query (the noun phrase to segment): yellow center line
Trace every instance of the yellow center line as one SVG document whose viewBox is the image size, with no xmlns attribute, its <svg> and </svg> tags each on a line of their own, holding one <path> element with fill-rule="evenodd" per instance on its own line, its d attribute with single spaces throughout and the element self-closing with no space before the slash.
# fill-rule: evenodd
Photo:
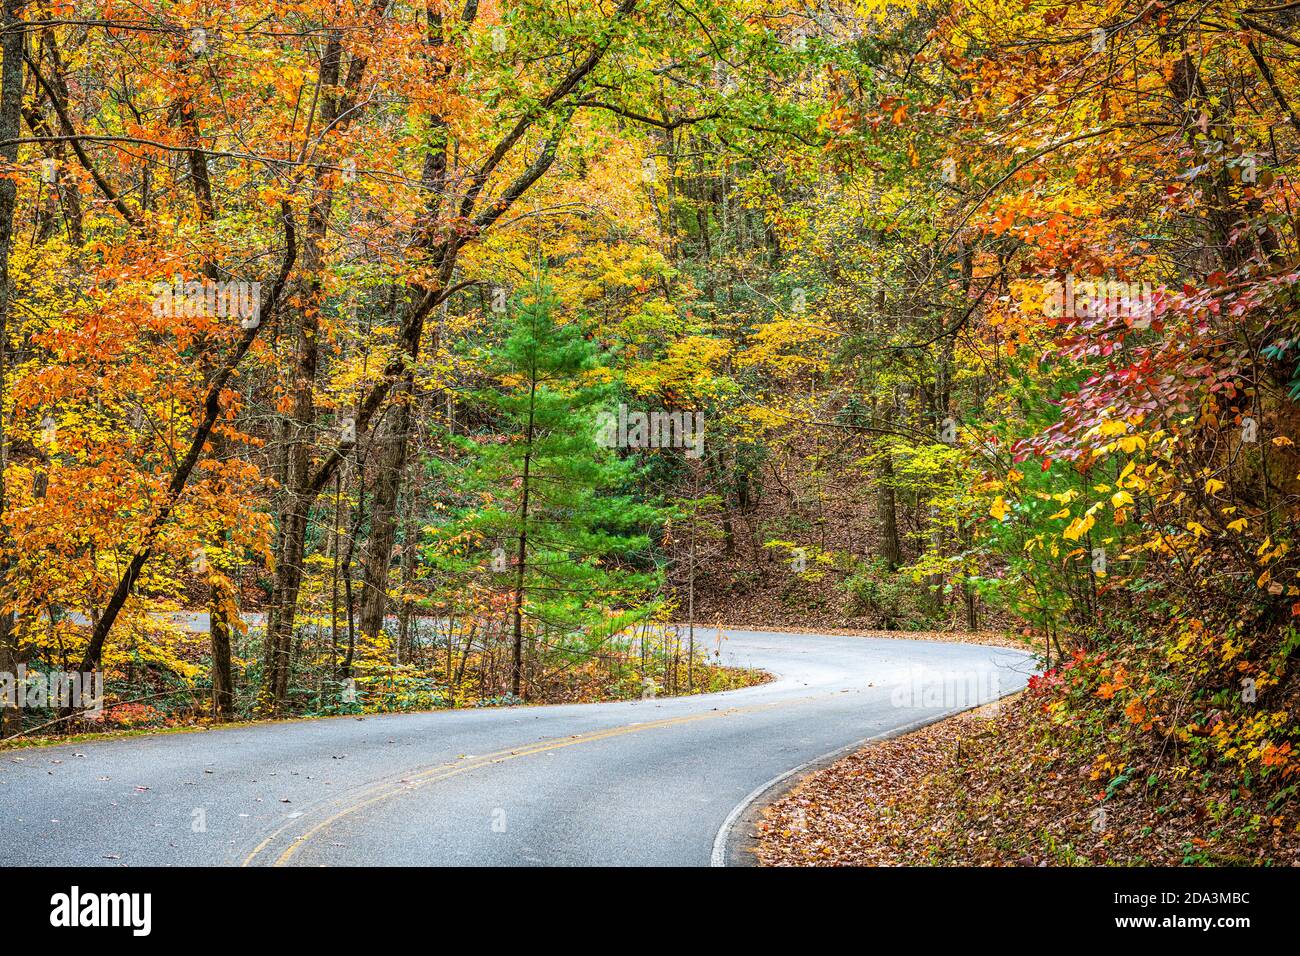
<svg viewBox="0 0 1300 956">
<path fill-rule="evenodd" d="M 367 787 L 344 807 L 305 831 L 285 848 L 272 865 L 283 866 L 312 838 L 340 820 L 365 808 L 424 785 L 445 780 L 463 773 L 522 757 L 653 729 L 681 725 L 707 719 L 763 711 L 841 693 L 837 691 L 831 695 L 819 694 L 764 704 L 710 711 L 590 732 L 543 743 L 519 746 L 478 757 L 463 763 L 446 763 L 402 778 L 402 782 L 393 787 L 390 780 Z M 288 821 L 257 845 L 241 863 L 247 867 L 293 824 Z"/>
<path fill-rule="evenodd" d="M 294 824 L 292 820 L 283 824 L 257 845 L 242 862 L 241 866 L 247 866 L 286 830 Z M 455 763 L 447 763 L 403 779 L 414 780 L 434 773 L 441 769 L 454 767 Z M 378 789 L 389 785 L 390 781 L 383 781 L 377 784 L 371 784 L 362 791 L 362 795 L 373 793 Z M 511 750 L 503 750 L 476 759 L 480 760 L 509 754 Z"/>
</svg>

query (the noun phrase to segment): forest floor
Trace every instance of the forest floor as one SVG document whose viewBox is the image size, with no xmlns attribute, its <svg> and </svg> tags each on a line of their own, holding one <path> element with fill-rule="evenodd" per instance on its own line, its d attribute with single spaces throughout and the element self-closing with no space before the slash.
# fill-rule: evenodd
<svg viewBox="0 0 1300 956">
<path fill-rule="evenodd" d="M 729 630 L 739 630 L 763 632 L 820 634 L 902 640 L 932 641 L 996 646 L 1031 652 L 1035 649 L 1026 638 L 1003 631 L 985 631 L 929 630 L 907 631 L 817 626 L 772 626 L 732 622 L 725 625 L 696 625 L 697 633 L 713 631 L 720 628 L 724 634 Z"/>
<path fill-rule="evenodd" d="M 1064 746 L 1030 692 L 934 724 L 907 735 L 871 745 L 807 777 L 763 811 L 755 853 L 761 866 L 886 866 L 945 865 L 1010 866 L 1101 865 L 1300 865 L 1300 824 L 1294 809 L 1275 809 L 1260 795 L 1212 776 L 1189 777 L 1151 792 L 1138 781 L 1117 788 L 1109 772 L 1101 772 L 1085 749 Z"/>
</svg>

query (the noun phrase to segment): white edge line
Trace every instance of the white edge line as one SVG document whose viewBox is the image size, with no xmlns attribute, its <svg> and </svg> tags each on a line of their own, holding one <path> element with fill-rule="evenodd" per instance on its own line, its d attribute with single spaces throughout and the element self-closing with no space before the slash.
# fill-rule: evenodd
<svg viewBox="0 0 1300 956">
<path fill-rule="evenodd" d="M 812 759 L 765 782 L 751 792 L 731 810 L 718 831 L 713 842 L 710 861 L 710 867 L 727 867 L 727 852 L 736 823 L 757 800 L 788 778 L 802 773 L 819 764 L 831 762 L 847 753 L 861 748 L 871 743 L 906 734 L 924 727 L 997 702 L 1020 691 L 1013 691 L 996 699 L 930 717 L 923 718 L 898 728 L 894 728 L 849 744 Z"/>
</svg>

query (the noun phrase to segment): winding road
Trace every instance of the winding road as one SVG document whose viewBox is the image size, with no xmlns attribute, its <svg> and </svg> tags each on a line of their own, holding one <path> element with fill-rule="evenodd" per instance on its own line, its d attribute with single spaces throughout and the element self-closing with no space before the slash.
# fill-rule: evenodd
<svg viewBox="0 0 1300 956">
<path fill-rule="evenodd" d="M 1029 653 L 990 646 L 941 642 L 729 630 L 720 644 L 724 662 L 765 669 L 777 677 L 767 684 L 727 693 L 618 703 L 480 709 L 288 722 L 0 752 L 0 865 L 298 865 L 705 865 L 738 861 L 737 834 L 753 801 L 791 771 L 870 738 L 886 736 L 1019 690 L 1037 666 Z"/>
</svg>

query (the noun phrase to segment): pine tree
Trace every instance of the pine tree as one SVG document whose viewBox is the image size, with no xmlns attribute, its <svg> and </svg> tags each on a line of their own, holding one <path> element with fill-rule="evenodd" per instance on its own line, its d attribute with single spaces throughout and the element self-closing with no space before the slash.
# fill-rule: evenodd
<svg viewBox="0 0 1300 956">
<path fill-rule="evenodd" d="M 599 444 L 598 427 L 611 393 L 607 375 L 602 374 L 596 347 L 585 339 L 578 324 L 556 322 L 554 300 L 548 288 L 539 286 L 517 303 L 506 338 L 483 358 L 491 385 L 472 394 L 490 424 L 482 438 L 460 442 L 469 459 L 459 471 L 462 491 L 478 500 L 457 513 L 445 531 L 477 542 L 469 559 L 500 579 L 508 593 L 512 635 L 510 682 L 512 695 L 526 699 L 525 638 L 537 638 L 564 649 L 581 636 L 605 635 L 644 612 L 660 582 L 649 555 L 649 529 L 661 519 L 657 508 L 623 493 L 635 482 L 635 464 Z"/>
</svg>

